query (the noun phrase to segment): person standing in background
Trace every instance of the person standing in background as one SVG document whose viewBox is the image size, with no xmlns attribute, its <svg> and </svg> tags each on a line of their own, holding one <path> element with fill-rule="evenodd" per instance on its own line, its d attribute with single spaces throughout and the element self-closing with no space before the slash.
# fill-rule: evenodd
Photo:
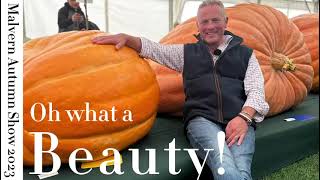
<svg viewBox="0 0 320 180">
<path fill-rule="evenodd" d="M 75 30 L 80 30 L 86 27 L 83 27 L 84 15 L 83 11 L 80 9 L 79 2 L 78 2 L 75 0 L 67 0 L 69 1 L 65 2 L 64 7 L 60 8 L 59 12 L 58 13 L 58 20 L 59 32 L 63 32 Z M 81 28 L 80 26 L 81 24 Z"/>
<path fill-rule="evenodd" d="M 84 30 L 86 30 L 85 16 L 79 5 L 79 4 L 80 3 L 75 0 L 67 0 L 69 1 L 65 2 L 64 7 L 60 8 L 59 12 L 58 13 L 58 19 L 59 33 L 62 32 Z M 91 30 L 99 30 L 98 26 L 95 24 L 89 21 L 88 23 L 89 25 L 88 29 Z"/>
</svg>

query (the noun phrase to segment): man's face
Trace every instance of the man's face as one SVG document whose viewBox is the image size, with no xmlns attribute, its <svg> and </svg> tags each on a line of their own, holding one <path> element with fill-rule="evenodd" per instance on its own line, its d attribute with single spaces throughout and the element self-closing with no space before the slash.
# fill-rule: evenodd
<svg viewBox="0 0 320 180">
<path fill-rule="evenodd" d="M 78 8 L 79 4 L 76 0 L 68 0 L 69 5 L 74 8 Z"/>
<path fill-rule="evenodd" d="M 217 46 L 221 43 L 223 42 L 224 32 L 225 29 L 227 25 L 227 23 L 219 6 L 215 5 L 210 5 L 199 9 L 197 17 L 197 23 L 198 29 L 202 38 L 209 44 L 207 45 L 213 45 Z"/>
</svg>

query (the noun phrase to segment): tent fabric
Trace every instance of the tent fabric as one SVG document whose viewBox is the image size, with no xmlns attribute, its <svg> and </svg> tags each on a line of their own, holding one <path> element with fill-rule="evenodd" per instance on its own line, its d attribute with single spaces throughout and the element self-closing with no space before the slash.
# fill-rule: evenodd
<svg viewBox="0 0 320 180">
<path fill-rule="evenodd" d="M 58 26 L 57 22 L 58 18 L 58 12 L 60 8 L 62 8 L 67 0 L 34 0 L 30 1 L 24 1 L 24 20 L 26 36 L 27 37 L 32 39 L 44 36 L 52 35 L 58 33 Z M 88 3 L 88 19 L 98 25 L 101 30 L 105 29 L 105 12 L 104 14 L 105 8 L 104 1 L 96 0 L 92 3 Z M 83 3 L 80 3 L 80 6 L 84 13 L 84 7 Z"/>
<path fill-rule="evenodd" d="M 126 33 L 137 36 L 142 36 L 150 39 L 154 41 L 158 41 L 167 34 L 172 27 L 177 23 L 180 23 L 196 15 L 197 9 L 201 1 L 197 0 L 129 0 L 88 0 L 87 10 L 88 14 L 88 19 L 98 25 L 101 31 L 109 32 L 113 34 L 118 33 Z M 57 17 L 58 11 L 64 4 L 68 0 L 33 0 L 31 1 L 24 1 L 24 13 L 25 36 L 30 39 L 51 35 L 58 33 Z M 302 2 L 293 2 L 294 8 L 288 6 L 288 1 L 272 1 L 272 5 L 270 1 L 262 1 L 261 3 L 263 4 L 268 2 L 270 6 L 272 6 L 291 17 L 301 14 L 309 13 L 304 7 L 304 4 L 297 9 L 296 5 L 301 5 Z M 232 6 L 241 2 L 234 0 L 224 1 L 225 8 L 226 7 Z M 79 0 L 81 9 L 84 11 L 84 0 Z M 250 2 L 247 0 L 243 2 Z"/>
<path fill-rule="evenodd" d="M 108 1 L 108 9 L 109 15 L 108 19 L 109 23 L 109 32 L 114 33 L 127 33 L 136 36 L 142 36 L 153 40 L 158 41 L 163 37 L 169 32 L 169 4 L 168 0 L 147 0 L 149 1 L 141 0 L 136 0 L 132 1 L 124 0 L 114 0 L 112 1 Z M 140 5 L 142 6 L 137 6 L 137 4 Z"/>
<path fill-rule="evenodd" d="M 132 1 L 124 0 L 93 0 L 88 2 L 87 7 L 88 19 L 99 26 L 100 30 L 114 34 L 119 33 L 127 33 L 132 35 L 145 37 L 155 41 L 158 41 L 169 32 L 169 0 L 130 0 Z M 31 39 L 51 35 L 58 33 L 57 17 L 58 11 L 64 4 L 68 0 L 33 0 L 31 1 L 24 1 L 24 20 L 26 37 Z M 80 0 L 80 7 L 84 12 L 84 5 Z"/>
<path fill-rule="evenodd" d="M 258 125 L 256 133 L 256 150 L 253 161 L 252 167 L 253 177 L 256 179 L 295 162 L 311 154 L 318 152 L 319 148 L 319 95 L 309 95 L 302 104 L 286 112 L 276 116 L 268 118 Z M 183 124 L 181 118 L 175 118 L 158 115 L 157 119 L 153 127 L 147 136 L 129 148 L 138 148 L 140 153 L 140 168 L 141 172 L 145 172 L 148 168 L 148 152 L 144 149 L 152 148 L 156 149 L 156 169 L 159 175 L 137 175 L 132 169 L 131 151 L 125 150 L 121 152 L 123 159 L 122 169 L 125 173 L 122 175 L 105 175 L 100 172 L 99 168 L 94 168 L 91 172 L 86 175 L 77 175 L 72 172 L 68 165 L 63 165 L 59 171 L 59 175 L 49 178 L 60 180 L 68 179 L 69 180 L 73 179 L 82 180 L 86 179 L 105 180 L 103 179 L 121 180 L 132 179 L 147 180 L 151 179 L 158 180 L 168 179 L 172 180 L 197 179 L 197 172 L 187 152 L 181 151 L 176 152 L 176 161 L 175 166 L 177 171 L 181 169 L 180 175 L 173 175 L 169 174 L 169 159 L 168 152 L 163 150 L 175 139 L 175 144 L 178 149 L 190 148 L 183 133 Z M 292 116 L 306 114 L 314 116 L 314 119 L 306 121 L 297 121 L 287 122 L 283 120 Z M 33 167 L 24 167 L 24 180 L 39 179 L 34 175 L 29 175 L 29 172 L 33 171 Z M 210 179 L 210 172 L 207 166 L 201 175 L 201 179 Z M 112 171 L 112 167 L 108 167 L 108 172 Z"/>
</svg>

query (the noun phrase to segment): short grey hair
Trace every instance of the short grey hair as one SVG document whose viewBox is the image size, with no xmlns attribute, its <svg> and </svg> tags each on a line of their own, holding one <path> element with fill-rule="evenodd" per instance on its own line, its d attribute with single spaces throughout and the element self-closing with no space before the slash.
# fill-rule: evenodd
<svg viewBox="0 0 320 180">
<path fill-rule="evenodd" d="M 225 9 L 223 3 L 219 0 L 205 0 L 199 5 L 198 10 L 198 11 L 202 8 L 208 6 L 216 5 L 217 6 L 221 9 L 222 15 L 223 13 L 224 19 L 228 18 L 226 16 Z"/>
</svg>

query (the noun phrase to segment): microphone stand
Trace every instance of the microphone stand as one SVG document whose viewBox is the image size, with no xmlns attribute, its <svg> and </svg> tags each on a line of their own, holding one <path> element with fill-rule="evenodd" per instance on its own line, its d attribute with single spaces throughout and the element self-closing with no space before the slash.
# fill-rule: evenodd
<svg viewBox="0 0 320 180">
<path fill-rule="evenodd" d="M 88 23 L 88 19 L 87 10 L 87 0 L 84 0 L 85 14 L 85 21 L 86 25 L 86 29 L 87 31 L 89 29 L 88 25 L 89 27 Z"/>
<path fill-rule="evenodd" d="M 80 30 L 79 21 L 75 21 L 76 30 Z M 78 13 L 78 8 L 79 7 L 75 8 L 75 13 Z"/>
</svg>

